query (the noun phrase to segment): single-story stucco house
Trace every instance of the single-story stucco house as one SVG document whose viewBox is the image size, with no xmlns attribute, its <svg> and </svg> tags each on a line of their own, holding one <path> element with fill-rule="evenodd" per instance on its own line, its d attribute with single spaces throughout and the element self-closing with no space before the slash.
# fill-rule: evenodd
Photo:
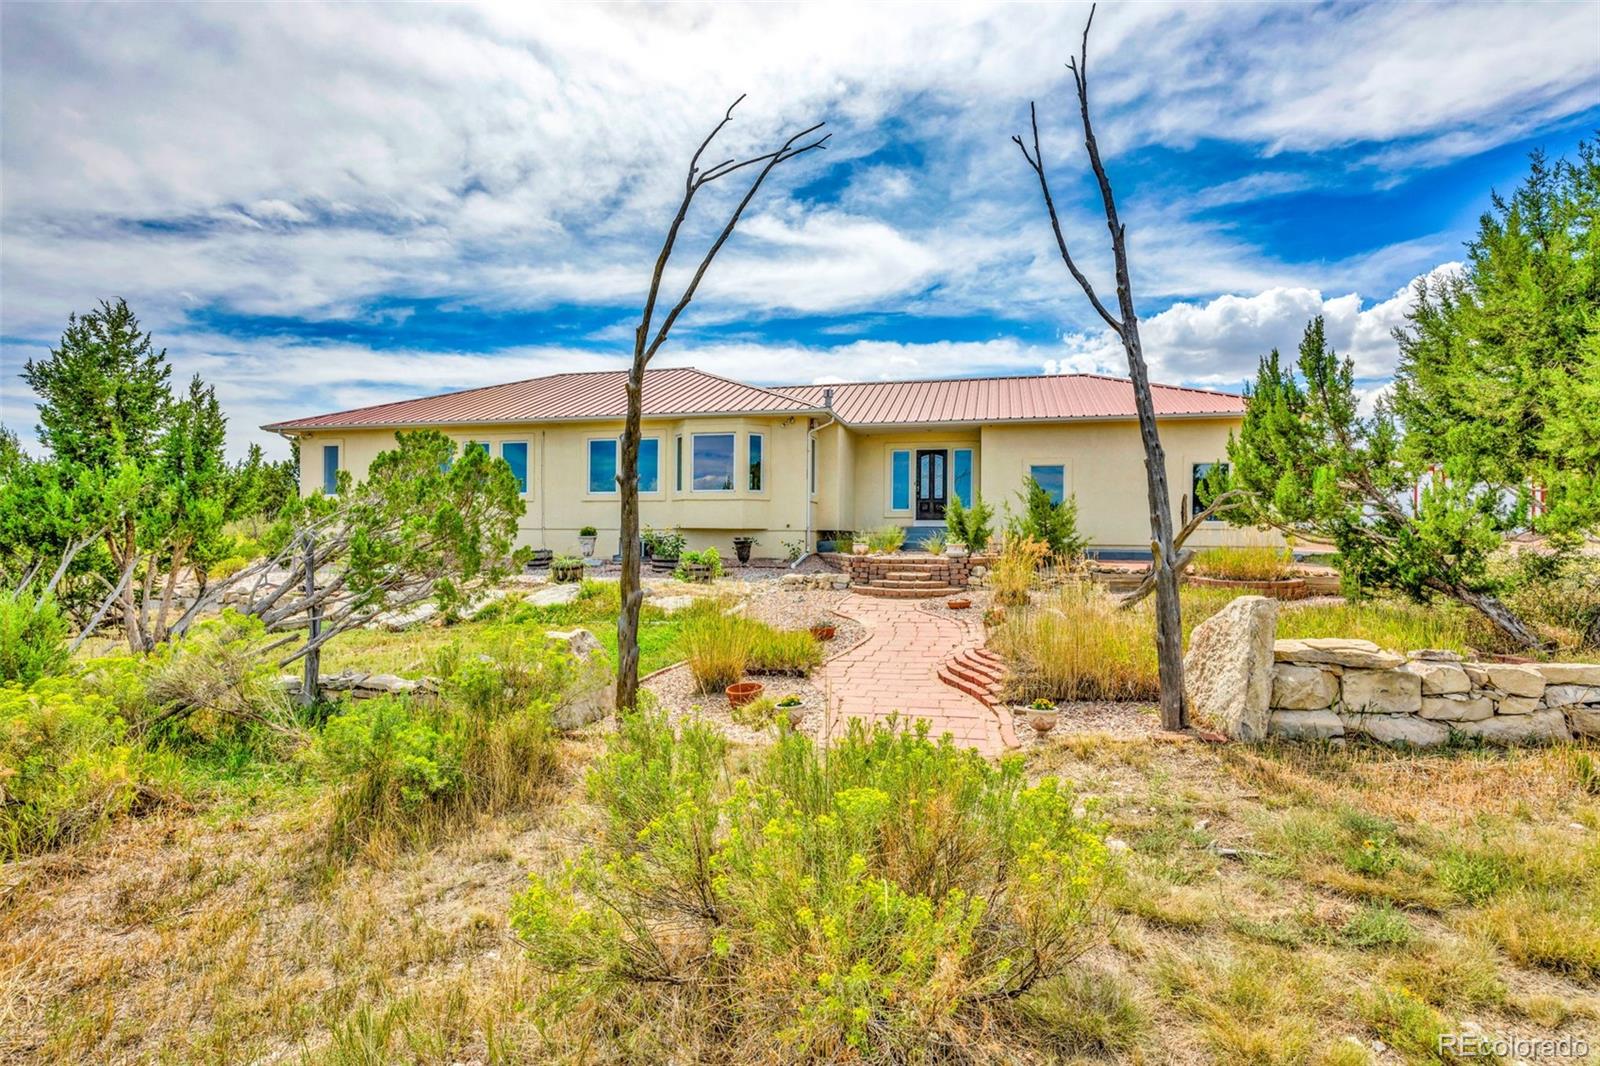
<svg viewBox="0 0 1600 1066">
<path fill-rule="evenodd" d="M 1131 385 L 1126 379 L 1088 374 L 1016 376 L 757 387 L 692 368 L 664 368 L 647 371 L 640 471 L 642 525 L 682 530 L 691 548 L 727 547 L 735 535 L 754 535 L 762 546 L 756 554 L 783 556 L 787 544 L 814 548 L 819 532 L 903 526 L 914 544 L 918 530 L 941 528 L 948 499 L 979 494 L 1002 514 L 1031 475 L 1055 497 L 1076 496 L 1080 530 L 1101 554 L 1148 553 L 1149 532 L 1144 463 Z M 619 518 L 616 466 L 625 405 L 625 371 L 567 373 L 280 422 L 262 427 L 299 442 L 301 491 L 332 490 L 338 470 L 360 481 L 374 456 L 393 445 L 396 430 L 432 428 L 507 460 L 526 494 L 518 543 L 571 552 L 584 525 L 599 529 L 601 550 L 615 549 Z M 1224 457 L 1229 433 L 1240 426 L 1245 404 L 1242 395 L 1156 384 L 1153 391 L 1176 521 L 1204 471 Z M 1249 534 L 1211 522 L 1190 539 L 1195 545 L 1240 543 Z"/>
</svg>

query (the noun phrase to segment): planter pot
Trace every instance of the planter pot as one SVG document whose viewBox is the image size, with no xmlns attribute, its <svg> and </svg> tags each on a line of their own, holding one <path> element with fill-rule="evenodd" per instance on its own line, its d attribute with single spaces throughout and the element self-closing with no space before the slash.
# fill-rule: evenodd
<svg viewBox="0 0 1600 1066">
<path fill-rule="evenodd" d="M 753 546 L 755 542 L 753 538 L 734 538 L 733 542 L 736 556 L 740 564 L 748 564 Z"/>
<path fill-rule="evenodd" d="M 726 687 L 725 692 L 731 708 L 738 708 L 758 698 L 764 690 L 764 686 L 758 682 L 742 681 Z"/>
<path fill-rule="evenodd" d="M 779 713 L 785 716 L 791 728 L 797 728 L 803 720 L 807 709 L 804 703 L 787 706 L 780 706 L 776 708 Z"/>
<path fill-rule="evenodd" d="M 597 536 L 579 536 L 579 541 L 581 553 L 586 558 L 592 557 L 597 539 Z"/>
<path fill-rule="evenodd" d="M 549 569 L 553 558 L 553 551 L 549 549 L 536 549 L 532 553 L 526 566 L 528 571 L 541 571 Z"/>
<path fill-rule="evenodd" d="M 867 544 L 863 543 L 859 543 L 852 546 L 852 554 L 858 556 L 864 556 L 868 554 L 869 548 Z"/>
<path fill-rule="evenodd" d="M 681 564 L 680 568 L 684 580 L 697 583 L 709 583 L 711 579 L 711 567 L 707 564 L 699 563 Z"/>
<path fill-rule="evenodd" d="M 650 560 L 650 564 L 653 571 L 670 573 L 676 569 L 679 561 L 677 556 L 666 557 L 658 556 L 652 556 Z"/>
<path fill-rule="evenodd" d="M 818 624 L 810 627 L 810 632 L 813 637 L 820 641 L 831 641 L 836 635 L 836 626 L 831 624 Z"/>
<path fill-rule="evenodd" d="M 1041 711 L 1029 709 L 1028 713 L 1030 725 L 1041 737 L 1054 729 L 1057 726 L 1059 711 Z"/>
<path fill-rule="evenodd" d="M 816 551 L 820 553 L 830 553 L 836 550 L 836 541 L 832 540 L 818 540 Z"/>
<path fill-rule="evenodd" d="M 970 600 L 965 598 L 953 598 L 946 601 L 947 608 L 953 610 L 961 610 L 970 608 L 972 604 Z"/>
<path fill-rule="evenodd" d="M 948 558 L 965 558 L 969 556 L 969 550 L 966 545 L 960 544 L 952 543 L 946 545 L 944 555 Z"/>
<path fill-rule="evenodd" d="M 581 581 L 584 567 L 580 564 L 576 566 L 552 566 L 552 579 L 559 583 L 573 583 Z"/>
</svg>

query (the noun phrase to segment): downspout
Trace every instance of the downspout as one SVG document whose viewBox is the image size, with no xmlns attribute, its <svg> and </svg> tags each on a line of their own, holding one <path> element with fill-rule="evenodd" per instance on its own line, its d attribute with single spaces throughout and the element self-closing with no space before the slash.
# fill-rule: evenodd
<svg viewBox="0 0 1600 1066">
<path fill-rule="evenodd" d="M 828 413 L 827 421 L 816 425 L 815 420 L 808 420 L 807 445 L 805 460 L 807 465 L 806 518 L 805 541 L 806 549 L 790 565 L 790 569 L 795 569 L 815 553 L 810 547 L 813 543 L 814 495 L 811 482 L 816 444 L 816 435 L 820 430 L 836 423 L 837 420 L 833 414 L 833 389 L 829 387 L 823 391 L 823 407 Z M 817 479 L 816 489 L 820 490 L 820 473 Z"/>
</svg>

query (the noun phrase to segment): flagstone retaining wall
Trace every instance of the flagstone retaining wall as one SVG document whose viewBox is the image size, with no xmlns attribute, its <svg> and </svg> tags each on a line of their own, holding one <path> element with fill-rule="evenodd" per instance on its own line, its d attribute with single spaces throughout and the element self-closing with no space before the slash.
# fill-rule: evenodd
<svg viewBox="0 0 1600 1066">
<path fill-rule="evenodd" d="M 1237 738 L 1335 739 L 1360 735 L 1387 744 L 1433 747 L 1448 742 L 1453 734 L 1503 745 L 1541 744 L 1581 737 L 1600 737 L 1600 664 L 1547 663 L 1515 664 L 1465 661 L 1455 653 L 1437 650 L 1390 651 L 1364 640 L 1337 638 L 1275 640 L 1276 604 L 1267 598 L 1247 595 L 1196 627 L 1185 662 L 1186 687 L 1194 714 Z"/>
</svg>

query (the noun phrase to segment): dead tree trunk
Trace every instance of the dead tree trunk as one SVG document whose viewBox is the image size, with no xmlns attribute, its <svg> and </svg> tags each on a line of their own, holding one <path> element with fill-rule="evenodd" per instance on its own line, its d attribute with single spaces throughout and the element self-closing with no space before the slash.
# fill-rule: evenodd
<svg viewBox="0 0 1600 1066">
<path fill-rule="evenodd" d="M 316 581 L 317 559 L 314 534 L 308 531 L 303 538 L 305 557 L 305 593 L 309 604 L 307 645 L 309 649 L 304 658 L 304 670 L 301 702 L 308 707 L 314 705 L 319 698 L 320 674 L 320 644 L 322 608 L 316 597 Z"/>
<path fill-rule="evenodd" d="M 1087 41 L 1094 13 L 1092 8 L 1082 36 L 1079 55 L 1067 62 L 1074 82 L 1088 156 L 1098 185 L 1113 251 L 1118 299 L 1118 316 L 1109 312 L 1070 255 L 1050 189 L 1040 151 L 1036 110 L 1030 105 L 1032 124 L 1032 151 L 1019 135 L 1012 138 L 1037 176 L 1058 248 L 1066 266 L 1094 308 L 1122 342 L 1128 362 L 1146 464 L 1153 575 L 1156 592 L 1156 633 L 1160 687 L 1160 706 L 1163 728 L 1179 731 L 1187 726 L 1183 693 L 1179 575 L 1173 548 L 1173 525 L 1164 454 L 1159 435 L 1138 326 L 1127 259 L 1124 225 L 1119 218 L 1112 189 L 1098 149 L 1087 99 Z"/>
<path fill-rule="evenodd" d="M 741 96 L 693 154 L 681 199 L 656 260 L 638 328 L 627 384 L 627 415 L 620 448 L 619 483 L 622 569 L 619 586 L 617 709 L 626 710 L 636 707 L 638 688 L 638 628 L 643 599 L 640 568 L 637 458 L 641 440 L 642 398 L 647 365 L 666 340 L 672 325 L 691 301 L 712 260 L 730 236 L 743 213 L 772 169 L 786 160 L 825 145 L 828 135 L 799 144 L 822 127 L 821 122 L 793 135 L 776 151 L 742 160 L 729 159 L 702 170 L 699 161 L 713 140 L 729 122 Z M 709 183 L 753 164 L 761 168 L 706 253 L 677 301 L 657 326 L 654 322 L 663 276 L 695 194 Z"/>
</svg>

